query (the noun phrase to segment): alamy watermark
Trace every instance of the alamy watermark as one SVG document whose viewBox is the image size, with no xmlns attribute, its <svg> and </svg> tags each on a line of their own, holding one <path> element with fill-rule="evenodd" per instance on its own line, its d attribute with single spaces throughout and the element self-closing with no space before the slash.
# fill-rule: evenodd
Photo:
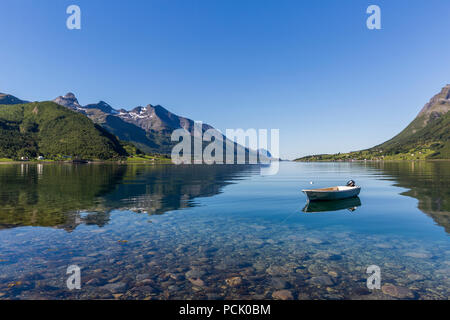
<svg viewBox="0 0 450 320">
<path fill-rule="evenodd" d="M 66 21 L 66 25 L 69 30 L 73 30 L 75 29 L 80 30 L 81 28 L 81 10 L 79 6 L 77 5 L 71 5 L 67 7 L 66 12 L 66 13 L 70 15 L 67 19 Z"/>
<path fill-rule="evenodd" d="M 366 25 L 369 30 L 381 30 L 381 8 L 377 5 L 369 5 L 366 10 L 366 14 L 370 15 L 366 21 Z M 81 8 L 77 5 L 69 5 L 66 10 L 66 13 L 70 15 L 66 21 L 66 25 L 69 30 L 81 30 Z"/>
<path fill-rule="evenodd" d="M 367 18 L 366 25 L 369 30 L 380 30 L 381 28 L 381 10 L 379 6 L 377 5 L 371 5 L 367 8 L 366 13 L 371 15 Z"/>
<path fill-rule="evenodd" d="M 380 289 L 381 287 L 381 270 L 379 266 L 375 265 L 370 265 L 372 266 L 367 267 L 366 273 L 371 275 L 367 278 L 367 288 L 371 290 L 376 289 Z"/>
<path fill-rule="evenodd" d="M 270 129 L 270 148 L 269 145 L 269 130 L 265 129 L 249 129 L 245 130 L 241 129 L 226 129 L 226 135 L 222 134 L 219 130 L 212 128 L 204 128 L 202 121 L 195 121 L 192 133 L 185 129 L 177 129 L 172 132 L 171 139 L 172 142 L 179 142 L 172 148 L 171 157 L 173 164 L 270 164 L 277 167 L 279 158 L 279 129 Z"/>
<path fill-rule="evenodd" d="M 67 268 L 66 275 L 70 275 L 66 282 L 67 287 L 70 291 L 75 289 L 80 290 L 81 288 L 81 270 L 79 266 L 75 265 L 71 265 Z"/>
</svg>

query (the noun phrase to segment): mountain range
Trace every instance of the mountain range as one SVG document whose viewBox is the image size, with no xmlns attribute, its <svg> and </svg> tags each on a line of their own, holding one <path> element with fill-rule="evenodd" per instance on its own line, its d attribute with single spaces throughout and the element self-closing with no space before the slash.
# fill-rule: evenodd
<svg viewBox="0 0 450 320">
<path fill-rule="evenodd" d="M 116 109 L 103 101 L 91 104 L 81 105 L 75 95 L 69 92 L 63 96 L 58 97 L 51 101 L 30 103 L 8 94 L 0 94 L 0 105 L 5 105 L 0 108 L 0 125 L 3 129 L 0 134 L 4 137 L 3 141 L 14 141 L 14 148 L 10 147 L 6 142 L 0 143 L 0 157 L 34 156 L 38 154 L 44 154 L 41 150 L 42 148 L 40 124 L 32 117 L 27 117 L 28 113 L 19 110 L 28 110 L 32 104 L 39 109 L 41 103 L 45 109 L 54 108 L 56 114 L 60 114 L 62 106 L 67 112 L 63 115 L 64 119 L 71 119 L 75 113 L 85 118 L 89 118 L 93 127 L 100 130 L 99 134 L 109 133 L 110 145 L 120 144 L 125 150 L 130 150 L 130 146 L 134 147 L 131 153 L 162 154 L 167 155 L 171 153 L 173 146 L 179 143 L 171 141 L 172 132 L 177 129 L 186 129 L 196 140 L 194 133 L 195 121 L 172 113 L 160 105 L 137 106 L 131 110 Z M 249 154 L 256 154 L 257 152 L 244 147 L 228 139 L 222 134 L 211 126 L 206 124 L 202 124 L 202 132 L 211 129 L 215 131 L 227 147 L 233 146 L 235 155 L 240 151 L 244 153 L 248 160 Z M 77 149 L 76 155 L 80 157 L 89 155 L 89 158 L 105 159 L 105 153 L 84 153 Z M 32 121 L 36 132 L 29 132 L 23 129 L 23 123 Z M 12 127 L 8 116 L 15 110 L 23 116 L 15 118 Z M 123 150 L 113 149 L 108 152 L 114 154 L 113 158 L 124 155 Z M 258 160 L 271 158 L 270 153 L 260 152 Z M 62 118 L 55 118 L 55 127 Z M 55 154 L 45 153 L 46 156 L 54 158 Z M 70 153 L 58 150 L 58 155 Z M 51 141 L 55 144 L 63 139 Z M 208 143 L 201 141 L 204 148 Z M 83 128 L 85 132 L 91 128 Z M 53 146 L 52 150 L 59 149 Z M 24 139 L 29 142 L 24 144 Z M 224 149 L 223 154 L 227 154 Z"/>
<path fill-rule="evenodd" d="M 329 161 L 354 159 L 359 160 L 406 160 L 429 159 L 450 159 L 450 83 L 444 87 L 426 103 L 414 120 L 403 130 L 391 139 L 383 143 L 368 149 L 348 153 L 330 154 L 312 155 L 297 159 L 297 161 Z"/>
<path fill-rule="evenodd" d="M 135 146 L 132 152 L 152 154 L 170 154 L 173 147 L 177 142 L 171 142 L 172 130 L 183 128 L 193 135 L 195 122 L 191 119 L 176 115 L 159 105 L 138 106 L 130 110 L 116 109 L 103 101 L 82 106 L 72 92 L 56 98 L 50 102 L 29 102 L 7 94 L 0 93 L 0 157 L 17 157 L 21 155 L 33 156 L 39 153 L 53 156 L 67 154 L 100 159 L 123 157 L 129 155 L 130 146 Z M 404 160 L 427 159 L 450 159 L 450 88 L 450 84 L 442 88 L 421 110 L 417 116 L 406 128 L 393 138 L 379 145 L 368 149 L 347 153 L 314 155 L 296 159 L 298 161 L 335 161 L 355 159 L 360 160 Z M 244 150 L 247 157 L 249 153 L 254 152 L 235 143 L 220 134 L 226 144 L 232 144 L 236 149 L 235 154 L 239 149 Z M 89 133 L 94 139 L 87 141 L 82 134 L 77 135 L 66 129 L 72 125 L 80 132 Z M 56 139 L 56 132 L 52 131 L 54 127 L 60 127 L 65 136 Z M 202 131 L 215 128 L 206 124 L 202 124 Z M 258 156 L 271 156 L 260 151 Z M 91 119 L 87 122 L 81 119 Z M 94 142 L 99 146 L 92 146 Z M 87 149 L 82 151 L 83 146 Z"/>
<path fill-rule="evenodd" d="M 67 93 L 66 95 L 57 97 L 53 102 L 85 115 L 93 121 L 103 127 L 116 136 L 121 140 L 130 142 L 145 153 L 158 153 L 169 154 L 176 143 L 171 141 L 171 135 L 174 129 L 182 128 L 193 134 L 194 130 L 194 121 L 190 119 L 176 115 L 159 105 L 154 106 L 150 104 L 146 106 L 138 106 L 129 111 L 122 109 L 116 110 L 107 103 L 103 101 L 93 104 L 89 104 L 84 106 L 80 105 L 76 97 L 73 93 Z M 203 132 L 214 127 L 203 124 Z"/>
</svg>

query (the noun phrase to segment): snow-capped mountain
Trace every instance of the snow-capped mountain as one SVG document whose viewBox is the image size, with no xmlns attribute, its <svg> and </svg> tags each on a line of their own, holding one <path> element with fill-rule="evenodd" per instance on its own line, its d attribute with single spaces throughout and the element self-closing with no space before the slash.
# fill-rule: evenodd
<svg viewBox="0 0 450 320">
<path fill-rule="evenodd" d="M 69 108 L 77 112 L 83 113 L 97 123 L 101 125 L 114 134 L 121 140 L 132 142 L 134 144 L 144 152 L 149 152 L 170 153 L 173 144 L 170 140 L 171 133 L 176 129 L 182 128 L 193 134 L 195 122 L 190 119 L 176 115 L 159 105 L 154 106 L 150 104 L 144 107 L 139 106 L 131 110 L 120 109 L 116 110 L 104 101 L 98 103 L 81 106 L 73 93 L 67 93 L 66 95 L 57 97 L 53 102 Z M 203 124 L 203 132 L 214 127 Z"/>
</svg>

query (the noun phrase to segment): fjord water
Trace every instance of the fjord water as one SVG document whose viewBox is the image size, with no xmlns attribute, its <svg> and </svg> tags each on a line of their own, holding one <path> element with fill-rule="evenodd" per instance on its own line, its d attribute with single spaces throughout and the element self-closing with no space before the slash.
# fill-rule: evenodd
<svg viewBox="0 0 450 320">
<path fill-rule="evenodd" d="M 397 299 L 448 299 L 450 288 L 450 162 L 283 163 L 277 175 L 262 175 L 259 166 L 212 166 L 132 165 L 0 164 L 0 299 L 110 299 Z M 306 205 L 306 199 L 300 189 L 344 184 L 350 178 L 363 188 L 359 198 L 337 203 Z M 81 267 L 81 290 L 71 290 L 66 287 L 67 269 L 71 264 Z M 382 290 L 369 290 L 366 285 L 369 265 L 380 266 Z"/>
</svg>

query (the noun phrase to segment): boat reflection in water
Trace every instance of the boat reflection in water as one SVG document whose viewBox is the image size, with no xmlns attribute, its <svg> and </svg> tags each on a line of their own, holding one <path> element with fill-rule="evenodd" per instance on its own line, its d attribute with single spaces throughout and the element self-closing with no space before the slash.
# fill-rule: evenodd
<svg viewBox="0 0 450 320">
<path fill-rule="evenodd" d="M 360 205 L 361 207 L 361 202 L 359 197 L 352 198 L 340 200 L 326 201 L 318 201 L 308 202 L 302 211 L 306 213 L 321 212 L 329 212 L 342 210 L 346 209 L 352 212 L 356 210 Z"/>
</svg>

